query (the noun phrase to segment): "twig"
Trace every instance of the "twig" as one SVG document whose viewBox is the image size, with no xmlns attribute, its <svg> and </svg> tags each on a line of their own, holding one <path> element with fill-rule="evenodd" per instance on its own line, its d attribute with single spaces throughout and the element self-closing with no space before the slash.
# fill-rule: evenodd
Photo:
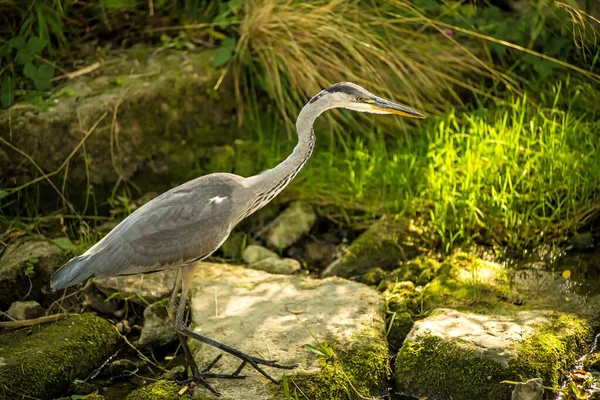
<svg viewBox="0 0 600 400">
<path fill-rule="evenodd" d="M 164 372 L 168 371 L 163 367 L 153 362 L 146 356 L 137 348 L 122 334 L 118 330 L 116 326 L 114 328 L 117 333 L 125 342 L 125 343 L 138 353 L 139 356 L 144 360 Z"/>
<path fill-rule="evenodd" d="M 48 316 L 39 317 L 39 318 L 18 321 L 14 321 L 0 322 L 0 329 L 11 330 L 17 329 L 30 326 L 34 326 L 47 323 L 54 322 L 69 316 L 69 314 L 60 313 Z"/>
<path fill-rule="evenodd" d="M 51 81 L 55 81 L 65 79 L 74 79 L 81 76 L 88 74 L 100 68 L 103 64 L 103 62 L 96 62 L 92 64 L 75 71 L 66 73 L 62 75 L 52 78 Z"/>
</svg>

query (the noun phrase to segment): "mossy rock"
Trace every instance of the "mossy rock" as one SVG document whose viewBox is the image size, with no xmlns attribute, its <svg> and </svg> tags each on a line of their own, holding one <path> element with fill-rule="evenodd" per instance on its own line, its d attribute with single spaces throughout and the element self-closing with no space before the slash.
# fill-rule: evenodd
<svg viewBox="0 0 600 400">
<path fill-rule="evenodd" d="M 395 364 L 396 388 L 400 393 L 418 397 L 425 396 L 432 399 L 445 399 L 462 400 L 473 399 L 504 400 L 510 398 L 511 387 L 500 382 L 507 380 L 524 382 L 531 378 L 542 378 L 546 386 L 558 387 L 561 380 L 592 338 L 593 330 L 588 320 L 567 313 L 544 311 L 524 311 L 513 313 L 486 315 L 459 312 L 455 310 L 438 309 L 430 317 L 417 322 L 397 355 Z"/>
<path fill-rule="evenodd" d="M 60 266 L 65 257 L 60 247 L 54 243 L 41 237 L 26 237 L 18 240 L 10 244 L 3 253 L 0 259 L 0 310 L 6 310 L 12 302 L 24 299 L 29 292 L 28 300 L 35 300 L 43 304 L 45 300 L 52 297 L 48 284 L 53 271 Z"/>
<path fill-rule="evenodd" d="M 387 217 L 383 217 L 353 241 L 342 258 L 329 265 L 322 273 L 322 277 L 337 276 L 348 278 L 360 276 L 368 272 L 371 268 L 378 267 L 388 271 L 397 268 L 400 262 L 411 260 L 422 252 L 418 244 L 418 234 L 411 227 L 410 221 L 405 219 L 394 219 Z"/>
<path fill-rule="evenodd" d="M 436 276 L 426 287 L 423 294 L 424 305 L 428 309 L 433 309 L 439 306 L 450 307 L 459 307 L 479 305 L 490 308 L 496 305 L 498 301 L 507 299 L 510 295 L 510 284 L 509 271 L 501 264 L 481 259 L 476 256 L 459 251 L 445 259 L 435 274 Z"/>
<path fill-rule="evenodd" d="M 44 399 L 49 399 L 60 396 L 69 388 L 71 381 L 77 378 L 84 379 L 95 369 L 102 365 L 116 350 L 119 338 L 113 326 L 103 319 L 90 314 L 82 314 L 51 324 L 33 327 L 30 335 L 27 329 L 0 335 L 0 400 L 10 400 L 27 396 Z"/>
<path fill-rule="evenodd" d="M 345 350 L 335 352 L 333 359 L 321 358 L 321 371 L 317 373 L 307 373 L 299 372 L 291 374 L 285 378 L 290 382 L 291 392 L 297 394 L 299 398 L 303 394 L 312 400 L 363 399 L 382 394 L 385 390 L 384 383 L 388 376 L 389 366 L 388 368 L 389 358 L 388 351 L 382 332 L 377 329 L 370 332 L 364 333 L 351 342 L 339 347 Z M 273 388 L 276 398 L 284 398 L 284 392 L 281 387 Z M 302 392 L 294 390 L 297 386 Z M 332 350 L 339 346 L 333 345 Z"/>
<path fill-rule="evenodd" d="M 394 317 L 391 322 L 387 339 L 391 349 L 396 350 L 400 349 L 405 339 L 409 333 L 414 324 L 414 321 L 411 313 L 405 311 L 403 312 L 394 313 Z"/>
<path fill-rule="evenodd" d="M 191 396 L 187 394 L 180 395 L 179 392 L 182 388 L 180 385 L 173 381 L 164 380 L 160 380 L 149 385 L 134 391 L 127 396 L 125 400 L 192 400 Z M 195 396 L 196 400 L 201 400 L 196 397 Z"/>
<path fill-rule="evenodd" d="M 77 204 L 82 198 L 81 184 L 88 182 L 93 185 L 97 196 L 105 190 L 108 195 L 115 182 L 133 179 L 143 192 L 160 191 L 191 178 L 201 155 L 211 156 L 215 151 L 214 146 L 231 142 L 237 135 L 235 102 L 231 79 L 225 79 L 217 92 L 213 89 L 222 72 L 212 68 L 211 62 L 214 51 L 183 52 L 167 50 L 156 53 L 149 49 L 137 49 L 108 54 L 97 74 L 86 75 L 68 83 L 74 95 L 59 98 L 56 104 L 46 111 L 41 111 L 31 104 L 20 103 L 5 111 L 0 111 L 0 136 L 32 157 L 44 171 L 56 171 L 82 139 L 84 133 L 99 123 L 85 143 L 85 152 L 79 151 L 69 161 L 66 187 L 70 201 Z M 23 163 L 22 155 L 7 148 L 0 156 L 0 168 L 5 176 L 10 177 L 13 186 L 29 181 L 38 174 L 32 163 Z"/>
</svg>

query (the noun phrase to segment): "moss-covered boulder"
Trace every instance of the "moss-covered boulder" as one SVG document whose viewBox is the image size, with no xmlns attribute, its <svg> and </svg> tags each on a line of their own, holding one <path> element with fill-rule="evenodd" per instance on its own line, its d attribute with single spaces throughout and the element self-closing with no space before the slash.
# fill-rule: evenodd
<svg viewBox="0 0 600 400">
<path fill-rule="evenodd" d="M 117 181 L 134 179 L 142 170 L 144 177 L 135 180 L 144 192 L 152 190 L 160 191 L 189 178 L 202 152 L 214 153 L 212 146 L 231 142 L 236 132 L 235 101 L 230 79 L 224 79 L 217 92 L 214 88 L 221 72 L 213 69 L 210 63 L 215 51 L 186 52 L 169 50 L 158 52 L 143 47 L 104 55 L 102 66 L 93 73 L 69 81 L 68 85 L 57 90 L 60 94 L 51 108 L 42 111 L 30 104 L 20 103 L 0 113 L 0 136 L 33 158 L 44 171 L 51 172 L 58 169 L 83 139 L 85 133 L 95 127 L 85 142 L 85 151 L 78 151 L 69 161 L 67 180 L 76 184 L 70 200 L 82 191 L 78 185 L 89 181 L 97 191 L 100 185 L 110 187 Z M 0 167 L 3 177 L 9 177 L 10 187 L 32 179 L 39 171 L 21 155 L 6 146 L 0 149 Z"/>
<path fill-rule="evenodd" d="M 389 361 L 384 319 L 385 303 L 379 293 L 365 285 L 338 278 L 319 280 L 296 276 L 274 275 L 246 268 L 221 264 L 202 264 L 197 271 L 192 284 L 191 308 L 194 329 L 209 337 L 259 357 L 274 359 L 285 365 L 299 364 L 296 369 L 288 371 L 264 367 L 275 379 L 282 379 L 284 373 L 292 395 L 296 389 L 299 398 L 304 398 L 296 386 L 310 399 L 331 400 L 344 398 L 348 392 L 352 398 L 370 397 L 384 392 L 389 369 Z M 211 380 L 216 389 L 222 392 L 222 399 L 279 400 L 285 398 L 283 385 L 275 385 L 256 372 L 252 367 L 246 366 L 241 373 L 247 377 L 244 381 Z M 200 369 L 221 352 L 214 348 L 191 340 Z M 214 372 L 231 373 L 239 366 L 239 360 L 226 354 L 214 368 Z"/>
<path fill-rule="evenodd" d="M 409 220 L 403 219 L 395 219 L 388 217 L 383 217 L 352 242 L 343 256 L 328 266 L 322 273 L 322 277 L 338 276 L 346 278 L 359 277 L 375 267 L 379 267 L 385 270 L 392 270 L 398 267 L 400 262 L 411 260 L 421 253 L 418 243 L 419 234 L 413 229 Z"/>
<path fill-rule="evenodd" d="M 158 381 L 134 391 L 127 396 L 125 400 L 191 400 L 192 398 L 189 394 L 185 393 L 180 396 L 179 391 L 183 388 L 174 381 L 164 380 L 160 380 Z M 202 399 L 194 397 L 198 400 Z"/>
<path fill-rule="evenodd" d="M 476 256 L 459 251 L 446 258 L 435 272 L 435 277 L 425 288 L 423 294 L 423 301 L 426 309 L 433 309 L 439 306 L 450 307 L 459 307 L 481 305 L 487 308 L 493 307 L 498 301 L 509 299 L 511 288 L 509 272 L 503 265 L 495 262 L 484 260 Z"/>
<path fill-rule="evenodd" d="M 64 259 L 63 252 L 59 246 L 52 242 L 40 237 L 28 237 L 13 242 L 4 251 L 0 259 L 0 310 L 6 310 L 15 301 L 23 299 L 29 293 L 27 300 L 36 300 L 41 303 L 47 298 L 52 296 L 48 283 L 54 270 L 59 267 Z"/>
<path fill-rule="evenodd" d="M 99 367 L 115 352 L 118 342 L 118 336 L 113 326 L 106 321 L 89 313 L 70 317 L 52 324 L 37 326 L 29 330 L 24 330 L 0 335 L 0 400 L 10 400 L 27 396 L 42 399 L 52 399 L 65 393 L 75 378 L 85 379 L 94 369 Z"/>
<path fill-rule="evenodd" d="M 526 381 L 532 378 L 542 378 L 547 386 L 558 387 L 562 376 L 577 359 L 593 335 L 592 326 L 587 319 L 566 313 L 547 311 L 518 311 L 489 314 L 478 314 L 447 309 L 438 309 L 427 318 L 417 321 L 397 355 L 395 364 L 396 388 L 399 392 L 413 396 L 434 399 L 473 399 L 504 400 L 510 398 L 512 387 L 501 382 L 505 380 Z"/>
</svg>

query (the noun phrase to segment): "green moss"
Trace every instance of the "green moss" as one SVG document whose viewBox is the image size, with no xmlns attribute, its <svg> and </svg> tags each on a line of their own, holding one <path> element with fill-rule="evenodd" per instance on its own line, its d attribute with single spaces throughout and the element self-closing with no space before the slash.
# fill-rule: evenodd
<svg viewBox="0 0 600 400">
<path fill-rule="evenodd" d="M 373 329 L 358 336 L 352 340 L 352 344 L 346 347 L 347 351 L 336 351 L 337 345 L 330 346 L 337 352 L 333 360 L 321 360 L 323 369 L 318 373 L 296 373 L 288 377 L 288 381 L 292 382 L 299 387 L 306 396 L 312 400 L 334 400 L 363 398 L 383 393 L 385 382 L 389 373 L 389 357 L 385 339 L 380 331 Z M 283 398 L 281 387 L 277 387 L 277 394 Z M 294 384 L 290 384 L 293 393 Z"/>
<path fill-rule="evenodd" d="M 384 270 L 378 267 L 374 267 L 376 268 L 372 268 L 363 275 L 361 279 L 361 282 L 366 284 L 369 285 L 377 285 L 385 276 L 385 272 Z"/>
<path fill-rule="evenodd" d="M 427 286 L 423 295 L 425 305 L 429 310 L 441 305 L 451 307 L 473 306 L 479 304 L 493 306 L 501 299 L 508 298 L 510 290 L 508 272 L 499 264 L 485 261 L 466 253 L 458 252 L 447 258 L 441 265 L 436 277 Z"/>
<path fill-rule="evenodd" d="M 84 378 L 103 363 L 117 349 L 118 335 L 112 326 L 106 321 L 90 314 L 83 314 L 51 324 L 34 327 L 31 335 L 27 335 L 26 330 L 0 335 L 0 399 L 14 399 L 16 394 L 42 398 L 50 398 L 58 396 L 68 389 L 71 381 L 76 378 Z"/>
<path fill-rule="evenodd" d="M 126 400 L 191 400 L 192 398 L 187 393 L 183 395 L 178 395 L 182 387 L 175 382 L 165 380 L 161 380 L 130 393 L 126 398 Z"/>
<path fill-rule="evenodd" d="M 593 371 L 600 372 L 600 353 L 595 353 L 590 355 L 585 359 L 584 364 L 585 368 L 590 369 L 588 370 Z"/>
<path fill-rule="evenodd" d="M 434 398 L 505 400 L 510 397 L 511 387 L 501 383 L 503 380 L 526 381 L 531 378 L 542 377 L 546 386 L 557 386 L 562 376 L 576 360 L 585 345 L 592 337 L 592 331 L 588 321 L 573 315 L 561 313 L 549 314 L 547 323 L 540 324 L 534 327 L 534 333 L 506 351 L 514 354 L 507 362 L 474 348 L 470 342 L 454 339 L 444 340 L 436 336 L 424 336 L 421 341 L 405 342 L 396 357 L 395 370 L 398 391 L 417 397 L 426 396 Z"/>
<path fill-rule="evenodd" d="M 554 313 L 548 324 L 537 326 L 535 333 L 520 344 L 517 351 L 518 356 L 509 366 L 517 380 L 522 381 L 536 377 L 543 378 L 545 385 L 558 387 L 562 374 L 566 373 L 583 351 L 586 344 L 591 341 L 593 334 L 593 329 L 588 321 L 572 314 L 562 313 Z"/>
<path fill-rule="evenodd" d="M 400 312 L 395 314 L 388 334 L 388 342 L 391 348 L 395 350 L 400 349 L 406 337 L 414 325 L 414 321 L 410 312 Z"/>
<path fill-rule="evenodd" d="M 395 368 L 397 380 L 397 389 L 401 392 L 419 397 L 423 396 L 435 398 L 451 398 L 455 400 L 470 399 L 504 400 L 510 398 L 511 388 L 507 385 L 500 384 L 501 381 L 509 378 L 508 371 L 498 362 L 491 359 L 477 356 L 474 350 L 469 350 L 469 344 L 459 340 L 455 342 L 445 341 L 431 335 L 420 342 L 405 342 L 397 356 Z"/>
</svg>

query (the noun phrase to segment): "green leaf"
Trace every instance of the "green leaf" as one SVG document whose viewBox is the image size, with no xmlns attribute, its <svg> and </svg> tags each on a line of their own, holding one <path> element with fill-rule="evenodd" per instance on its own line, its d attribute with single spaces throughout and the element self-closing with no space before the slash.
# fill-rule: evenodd
<svg viewBox="0 0 600 400">
<path fill-rule="evenodd" d="M 7 93 L 10 91 L 16 88 L 16 78 L 10 75 L 0 78 L 0 88 L 3 90 L 1 91 Z"/>
<path fill-rule="evenodd" d="M 14 36 L 10 41 L 10 43 L 11 47 L 12 47 L 19 50 L 23 48 L 25 45 L 25 40 L 23 37 L 19 36 Z"/>
<path fill-rule="evenodd" d="M 0 57 L 6 57 L 10 55 L 12 50 L 9 44 L 8 43 L 1 46 L 0 47 Z"/>
<path fill-rule="evenodd" d="M 41 53 L 45 46 L 45 43 L 39 37 L 33 36 L 28 40 L 25 48 L 31 53 Z"/>
<path fill-rule="evenodd" d="M 30 62 L 29 62 L 24 65 L 23 72 L 25 76 L 31 79 L 35 79 L 35 78 L 37 75 L 37 68 Z"/>
<path fill-rule="evenodd" d="M 39 66 L 37 74 L 39 78 L 44 79 L 50 81 L 54 75 L 55 70 L 54 69 L 54 68 L 49 65 L 45 64 L 43 64 Z"/>
<path fill-rule="evenodd" d="M 1 190 L 0 188 L 0 199 L 2 199 L 8 196 L 10 193 L 4 190 Z"/>
<path fill-rule="evenodd" d="M 53 239 L 53 242 L 59 246 L 62 250 L 72 250 L 76 247 L 71 241 L 68 237 L 61 237 Z"/>
<path fill-rule="evenodd" d="M 37 77 L 33 79 L 36 89 L 40 91 L 44 91 L 49 90 L 52 86 L 52 82 L 48 79 L 43 78 L 39 77 Z"/>
<path fill-rule="evenodd" d="M 231 59 L 233 54 L 233 50 L 230 48 L 220 48 L 216 53 L 213 59 L 213 65 L 214 67 L 218 67 L 227 63 Z"/>
<path fill-rule="evenodd" d="M 20 49 L 17 53 L 15 60 L 18 64 L 20 64 L 24 65 L 31 62 L 32 58 L 31 54 L 28 50 L 24 49 Z"/>
<path fill-rule="evenodd" d="M 221 47 L 231 49 L 232 51 L 235 49 L 236 43 L 236 39 L 234 38 L 227 38 L 221 42 Z"/>
</svg>

